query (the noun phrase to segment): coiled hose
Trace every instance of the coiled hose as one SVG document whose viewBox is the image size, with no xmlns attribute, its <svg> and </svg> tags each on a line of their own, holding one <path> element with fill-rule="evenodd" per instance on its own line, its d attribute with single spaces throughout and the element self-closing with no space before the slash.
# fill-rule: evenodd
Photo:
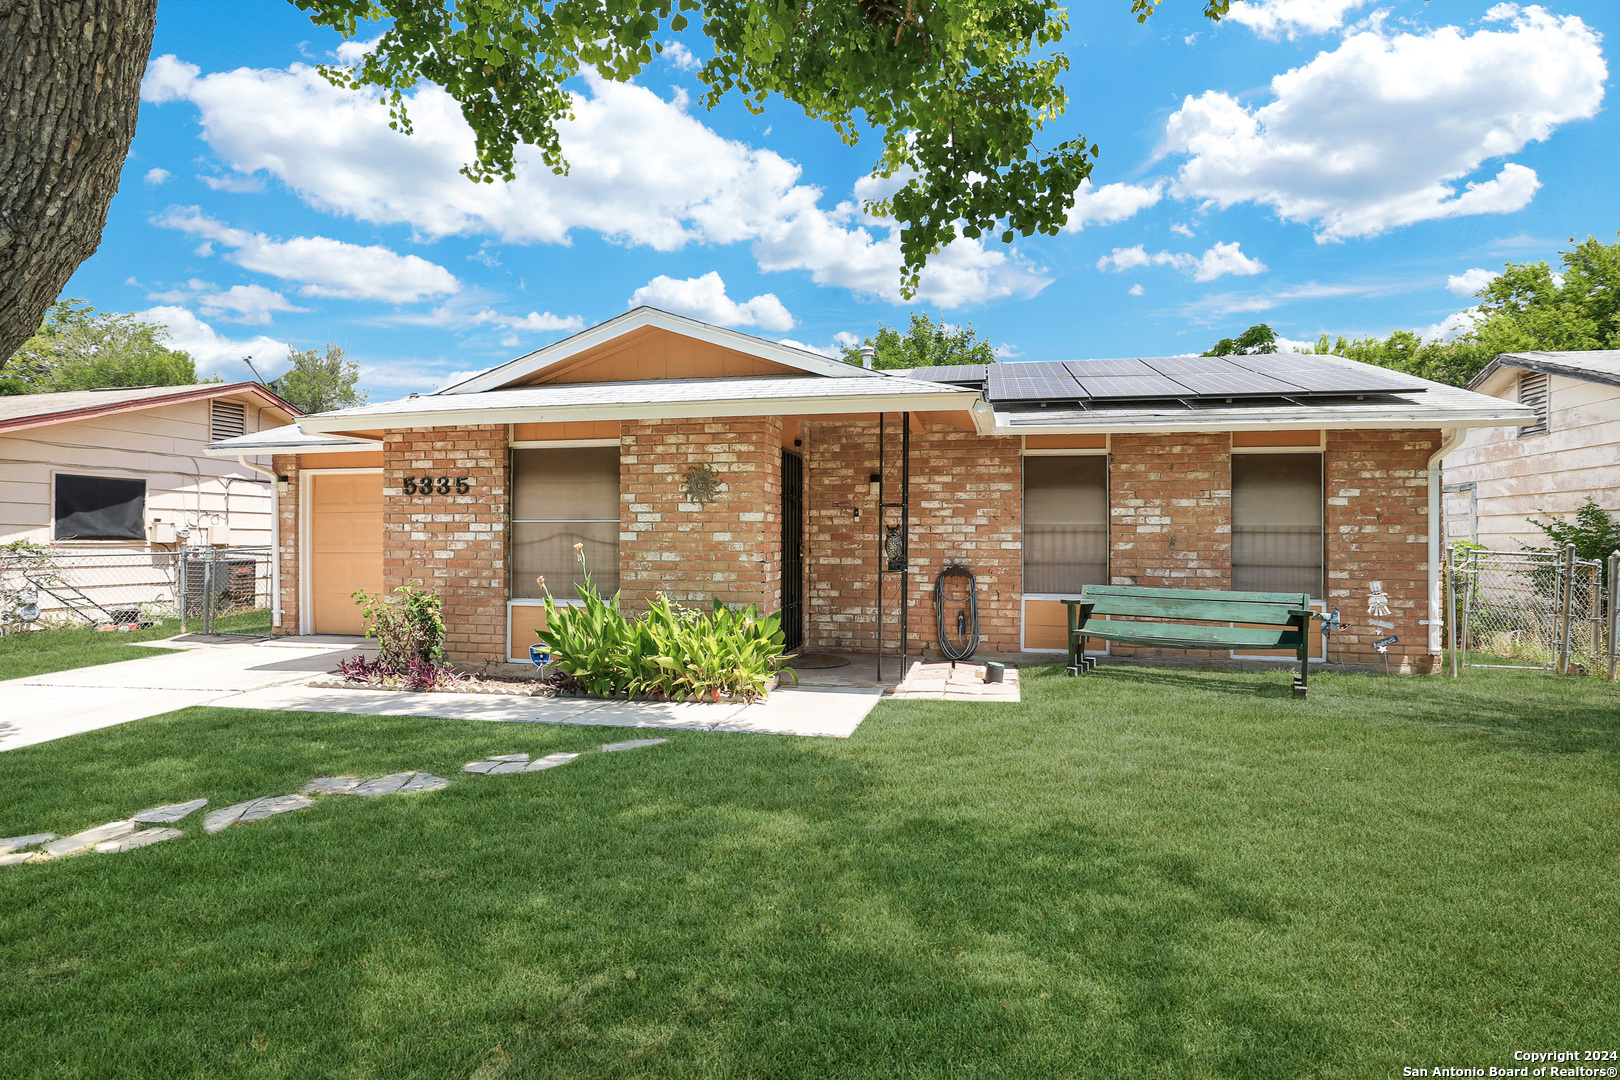
<svg viewBox="0 0 1620 1080">
<path fill-rule="evenodd" d="M 940 649 L 945 658 L 954 661 L 965 660 L 974 655 L 980 641 L 976 594 L 976 578 L 967 568 L 955 563 L 942 570 L 935 580 L 936 622 Z M 956 633 L 953 639 L 947 632 L 947 604 L 956 606 Z M 961 596 L 950 596 L 947 589 L 947 579 L 952 579 L 961 586 Z"/>
</svg>

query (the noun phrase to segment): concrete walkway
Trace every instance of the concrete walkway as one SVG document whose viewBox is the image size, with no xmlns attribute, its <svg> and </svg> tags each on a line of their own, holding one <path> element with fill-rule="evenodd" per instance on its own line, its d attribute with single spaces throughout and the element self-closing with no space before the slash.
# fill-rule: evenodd
<svg viewBox="0 0 1620 1080">
<path fill-rule="evenodd" d="M 340 658 L 375 647 L 353 639 L 291 638 L 252 642 L 194 635 L 143 644 L 185 650 L 177 653 L 0 682 L 0 750 L 9 750 L 193 706 L 404 716 L 840 737 L 850 736 L 885 692 L 881 685 L 849 687 L 809 686 L 777 690 L 767 701 L 753 705 L 621 702 L 580 699 L 322 689 L 302 685 L 331 671 Z"/>
</svg>

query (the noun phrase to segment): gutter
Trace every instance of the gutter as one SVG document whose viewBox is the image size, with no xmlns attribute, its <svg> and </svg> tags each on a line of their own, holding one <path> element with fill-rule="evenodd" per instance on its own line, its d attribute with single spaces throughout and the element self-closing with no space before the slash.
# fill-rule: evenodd
<svg viewBox="0 0 1620 1080">
<path fill-rule="evenodd" d="M 1441 474 L 1443 457 L 1464 445 L 1470 433 L 1466 427 L 1442 432 L 1442 444 L 1430 458 L 1428 465 L 1428 588 L 1429 595 L 1428 644 L 1430 654 L 1436 656 L 1443 655 L 1443 640 L 1444 596 L 1441 575 Z"/>
<path fill-rule="evenodd" d="M 271 483 L 272 507 L 272 545 L 273 557 L 271 566 L 272 574 L 272 628 L 280 628 L 283 624 L 283 610 L 281 606 L 281 588 L 280 571 L 281 549 L 279 501 L 279 479 L 273 468 L 268 469 L 249 461 L 245 455 L 237 455 L 238 462 L 245 467 L 268 477 Z"/>
<path fill-rule="evenodd" d="M 1099 418 L 1094 420 L 1047 423 L 1013 423 L 998 413 L 992 433 L 998 435 L 1056 434 L 1161 434 L 1216 431 L 1417 428 L 1454 429 L 1522 425 L 1534 418 L 1528 409 L 1515 405 L 1511 409 L 1486 411 L 1430 409 L 1359 411 L 1355 414 L 1325 414 L 1319 411 L 1276 413 L 1260 417 L 1234 415 L 1230 413 L 1187 415 L 1156 414 L 1136 420 Z"/>
</svg>

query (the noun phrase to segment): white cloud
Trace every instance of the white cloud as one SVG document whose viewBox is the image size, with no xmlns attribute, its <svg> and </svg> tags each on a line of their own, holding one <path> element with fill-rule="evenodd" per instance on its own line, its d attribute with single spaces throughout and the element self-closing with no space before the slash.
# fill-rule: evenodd
<svg viewBox="0 0 1620 1080">
<path fill-rule="evenodd" d="M 302 295 L 407 303 L 458 292 L 461 284 L 448 270 L 414 255 L 402 256 L 382 246 L 360 246 L 323 237 L 297 237 L 284 241 L 230 227 L 202 213 L 197 207 L 172 208 L 155 219 L 155 224 L 206 237 L 210 241 L 234 249 L 225 257 L 245 269 L 303 283 Z"/>
<path fill-rule="evenodd" d="M 145 173 L 143 179 L 146 184 L 155 186 L 160 185 L 170 178 L 172 174 L 167 170 L 160 167 L 154 167 Z"/>
<path fill-rule="evenodd" d="M 1170 226 L 1170 231 L 1174 233 L 1190 239 L 1194 237 L 1194 231 L 1187 225 L 1181 223 L 1177 223 Z"/>
<path fill-rule="evenodd" d="M 286 343 L 262 335 L 246 340 L 231 339 L 221 335 L 187 308 L 162 304 L 134 314 L 139 320 L 161 324 L 169 328 L 171 345 L 190 354 L 195 361 L 199 376 L 218 374 L 233 382 L 252 377 L 241 361 L 244 356 L 254 361 L 262 374 L 272 378 L 268 365 L 283 362 L 287 359 L 289 347 Z"/>
<path fill-rule="evenodd" d="M 572 170 L 566 178 L 553 175 L 532 148 L 517 149 L 517 178 L 510 183 L 472 184 L 458 170 L 475 156 L 473 136 L 454 101 L 439 88 L 425 84 L 407 98 L 415 134 L 406 136 L 389 128 L 387 109 L 367 94 L 334 88 L 309 65 L 210 73 L 165 54 L 152 61 L 143 84 L 143 99 L 154 104 L 185 100 L 199 108 L 203 138 L 220 158 L 243 177 L 263 172 L 278 179 L 316 208 L 379 224 L 407 223 L 421 236 L 488 235 L 506 243 L 570 243 L 574 229 L 591 230 L 615 242 L 671 252 L 691 243 L 749 243 L 762 270 L 807 272 L 817 282 L 900 303 L 898 229 L 865 214 L 854 200 L 823 209 L 821 188 L 801 183 L 801 168 L 777 154 L 722 137 L 690 115 L 684 91 L 667 100 L 641 86 L 606 81 L 587 70 L 583 77 L 587 93 L 574 96 L 575 119 L 561 126 L 561 143 Z M 960 238 L 929 260 L 916 299 L 944 308 L 1039 292 L 1051 279 L 1015 252 Z"/>
<path fill-rule="evenodd" d="M 1459 275 L 1450 275 L 1447 279 L 1447 288 L 1454 294 L 1460 296 L 1473 296 L 1492 281 L 1501 276 L 1500 272 L 1481 268 L 1472 268 Z"/>
<path fill-rule="evenodd" d="M 252 175 L 217 176 L 198 174 L 197 178 L 212 190 L 246 194 L 263 191 L 265 187 L 263 179 Z"/>
<path fill-rule="evenodd" d="M 1128 295 L 1138 297 L 1145 294 L 1145 290 L 1143 286 L 1139 284 L 1133 284 L 1128 291 Z"/>
<path fill-rule="evenodd" d="M 834 359 L 842 359 L 844 349 L 859 345 L 861 339 L 857 335 L 847 331 L 839 331 L 834 334 L 829 345 L 817 345 L 786 338 L 778 339 L 781 344 Z"/>
<path fill-rule="evenodd" d="M 256 284 L 238 284 L 222 292 L 202 293 L 197 298 L 202 314 L 210 316 L 219 316 L 229 312 L 236 312 L 235 322 L 263 325 L 270 323 L 272 312 L 304 312 L 308 309 L 293 305 L 278 292 Z"/>
<path fill-rule="evenodd" d="M 1138 212 L 1159 202 L 1163 196 L 1165 181 L 1157 181 L 1148 186 L 1120 183 L 1109 184 L 1097 189 L 1087 177 L 1076 191 L 1076 204 L 1071 210 L 1064 228 L 1066 232 L 1079 232 L 1088 224 L 1111 224 L 1127 219 Z"/>
<path fill-rule="evenodd" d="M 702 63 L 684 44 L 677 42 L 665 42 L 661 54 L 662 58 L 676 69 L 685 72 L 695 71 Z"/>
<path fill-rule="evenodd" d="M 503 316 L 491 309 L 483 309 L 467 320 L 473 325 L 489 324 L 510 330 L 543 333 L 562 331 L 578 331 L 584 329 L 584 319 L 580 316 L 559 316 L 548 312 L 542 313 L 533 311 L 521 317 Z M 503 339 L 502 344 L 507 345 L 507 341 Z"/>
<path fill-rule="evenodd" d="M 720 273 L 712 271 L 699 277 L 677 280 L 661 274 L 635 292 L 627 302 L 630 307 L 645 305 L 685 315 L 720 326 L 754 326 L 771 331 L 787 331 L 795 325 L 791 315 L 775 294 L 765 293 L 741 303 L 729 299 Z"/>
<path fill-rule="evenodd" d="M 1206 282 L 1227 275 L 1250 276 L 1266 272 L 1264 263 L 1243 254 L 1237 242 L 1222 243 L 1218 242 L 1200 256 L 1166 251 L 1149 254 L 1141 244 L 1128 248 L 1115 248 L 1111 254 L 1099 258 L 1096 264 L 1097 269 L 1118 272 L 1141 267 L 1167 265 L 1192 275 L 1195 281 Z"/>
<path fill-rule="evenodd" d="M 380 36 L 364 41 L 344 41 L 336 47 L 334 54 L 339 64 L 349 66 L 357 64 L 376 48 L 381 39 Z"/>
<path fill-rule="evenodd" d="M 1386 34 L 1377 25 L 1347 37 L 1338 48 L 1272 80 L 1273 102 L 1253 110 L 1214 90 L 1190 98 L 1169 118 L 1161 153 L 1187 154 L 1172 193 L 1225 206 L 1247 201 L 1273 207 L 1284 221 L 1316 222 L 1319 242 L 1374 234 L 1415 222 L 1463 215 L 1512 212 L 1526 206 L 1540 184 L 1533 170 L 1515 162 L 1504 162 L 1494 178 L 1457 184 L 1485 163 L 1547 138 L 1562 123 L 1594 116 L 1602 100 L 1607 70 L 1596 33 L 1576 16 L 1554 16 L 1538 7 L 1497 6 L 1487 18 L 1510 21 L 1511 27 L 1464 34 L 1455 26 L 1420 34 Z"/>
<path fill-rule="evenodd" d="M 1225 18 L 1249 28 L 1262 37 L 1276 39 L 1285 35 L 1292 41 L 1301 34 L 1321 34 L 1338 29 L 1343 25 L 1346 12 L 1365 5 L 1370 0 L 1235 0 Z"/>
<path fill-rule="evenodd" d="M 1470 331 L 1481 317 L 1477 309 L 1467 309 L 1449 315 L 1445 319 L 1418 332 L 1421 337 L 1427 340 L 1454 338 Z"/>
</svg>

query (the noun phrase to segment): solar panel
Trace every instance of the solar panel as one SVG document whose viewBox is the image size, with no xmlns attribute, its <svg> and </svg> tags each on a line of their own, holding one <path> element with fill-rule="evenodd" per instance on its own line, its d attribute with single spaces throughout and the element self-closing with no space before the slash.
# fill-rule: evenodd
<svg viewBox="0 0 1620 1080">
<path fill-rule="evenodd" d="M 1052 363 L 991 364 L 988 369 L 988 394 L 991 401 L 1034 400 L 1077 400 L 1085 395 L 1080 385 L 1062 364 Z"/>
<path fill-rule="evenodd" d="M 1094 399 L 1166 398 L 1178 398 L 1188 395 L 1188 389 L 1179 382 L 1160 375 L 1149 375 L 1135 376 L 1105 376 L 1087 377 L 1082 382 L 1087 397 Z"/>
<path fill-rule="evenodd" d="M 1210 374 L 1230 372 L 1235 365 L 1225 357 L 1197 357 L 1173 357 L 1148 359 L 1143 362 L 1154 370 L 1165 375 L 1178 378 L 1185 374 Z"/>
<path fill-rule="evenodd" d="M 1083 400 L 1111 401 L 1180 399 L 1194 404 L 1201 399 L 1214 404 L 1230 398 L 1336 396 L 1422 390 L 1426 384 L 1403 374 L 1349 365 L 1343 361 L 1305 354 L 1268 354 L 1219 357 L 1124 358 L 1057 362 L 1023 362 L 990 364 L 985 371 L 990 400 L 1005 402 L 1053 402 Z M 974 365 L 957 365 L 964 371 Z"/>
<path fill-rule="evenodd" d="M 1297 393 L 1299 389 L 1282 379 L 1243 369 L 1233 369 L 1225 372 L 1201 374 L 1178 374 L 1175 380 L 1185 385 L 1193 396 L 1236 397 L 1241 396 L 1282 396 Z"/>
<path fill-rule="evenodd" d="M 913 369 L 906 373 L 906 377 L 919 380 L 952 383 L 982 383 L 986 378 L 986 364 L 965 364 L 961 365 L 943 365 Z"/>
<path fill-rule="evenodd" d="M 1088 376 L 1123 376 L 1152 375 L 1156 372 L 1143 361 L 1137 359 L 1090 359 L 1065 362 L 1064 367 L 1077 378 L 1084 379 Z"/>
<path fill-rule="evenodd" d="M 1355 367 L 1307 354 L 1272 354 L 1234 357 L 1235 362 L 1256 371 L 1290 383 L 1306 393 L 1372 393 L 1425 390 L 1427 385 L 1420 380 L 1397 372 Z"/>
</svg>

